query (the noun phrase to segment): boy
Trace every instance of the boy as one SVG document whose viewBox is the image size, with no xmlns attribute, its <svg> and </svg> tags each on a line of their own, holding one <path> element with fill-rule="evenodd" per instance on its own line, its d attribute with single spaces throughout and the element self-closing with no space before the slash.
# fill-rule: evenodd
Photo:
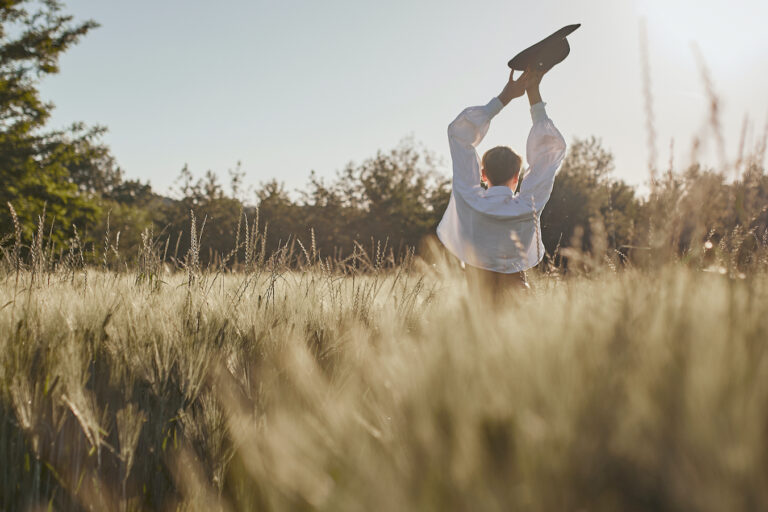
<svg viewBox="0 0 768 512">
<path fill-rule="evenodd" d="M 448 134 L 453 166 L 453 186 L 449 205 L 437 229 L 437 235 L 446 248 L 467 265 L 468 274 L 479 279 L 496 294 L 510 287 L 528 288 L 524 271 L 538 264 L 545 254 L 539 224 L 540 215 L 550 196 L 556 172 L 565 156 L 566 146 L 564 139 L 547 115 L 539 90 L 539 84 L 544 72 L 528 69 L 515 81 L 512 70 L 503 91 L 486 105 L 467 108 L 448 126 Z M 513 99 L 527 94 L 533 123 L 527 140 L 526 155 L 529 167 L 522 180 L 519 193 L 516 193 L 521 167 L 521 157 L 509 148 L 502 146 L 490 149 L 479 159 L 476 150 L 489 128 L 491 119 L 496 115 Z M 480 186 L 481 179 L 487 186 L 487 190 Z"/>
</svg>

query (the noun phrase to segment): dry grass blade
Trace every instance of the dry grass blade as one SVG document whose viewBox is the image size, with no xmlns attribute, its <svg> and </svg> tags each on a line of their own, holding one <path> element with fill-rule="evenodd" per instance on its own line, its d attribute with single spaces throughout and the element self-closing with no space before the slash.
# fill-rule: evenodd
<svg viewBox="0 0 768 512">
<path fill-rule="evenodd" d="M 645 20 L 641 20 L 639 29 L 641 60 L 641 65 L 643 81 L 643 93 L 646 122 L 648 160 L 648 167 L 651 189 L 651 193 L 655 192 L 657 176 L 657 155 L 655 119 L 653 105 L 653 98 L 651 82 L 650 60 L 648 48 L 647 31 Z"/>
</svg>

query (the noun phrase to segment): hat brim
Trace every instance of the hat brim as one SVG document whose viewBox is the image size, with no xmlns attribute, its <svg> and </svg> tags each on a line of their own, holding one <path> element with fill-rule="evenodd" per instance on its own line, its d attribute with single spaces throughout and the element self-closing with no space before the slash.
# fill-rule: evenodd
<svg viewBox="0 0 768 512">
<path fill-rule="evenodd" d="M 555 65 L 563 61 L 570 54 L 570 47 L 565 37 L 580 27 L 580 24 L 574 24 L 562 28 L 541 41 L 535 44 L 519 53 L 507 63 L 512 70 L 518 70 L 535 69 L 546 72 Z"/>
</svg>

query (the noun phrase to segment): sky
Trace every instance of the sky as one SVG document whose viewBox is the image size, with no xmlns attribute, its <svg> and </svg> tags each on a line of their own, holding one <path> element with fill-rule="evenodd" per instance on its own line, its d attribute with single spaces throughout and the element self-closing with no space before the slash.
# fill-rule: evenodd
<svg viewBox="0 0 768 512">
<path fill-rule="evenodd" d="M 451 173 L 445 127 L 464 107 L 486 103 L 501 91 L 510 73 L 505 64 L 513 55 L 563 26 L 576 22 L 583 26 L 569 37 L 571 55 L 545 75 L 540 88 L 549 114 L 568 141 L 596 135 L 615 156 L 615 176 L 641 188 L 648 183 L 648 152 L 640 39 L 641 25 L 645 25 L 659 167 L 666 168 L 670 159 L 670 140 L 674 140 L 673 160 L 678 168 L 690 162 L 692 138 L 707 135 L 709 104 L 696 51 L 700 54 L 720 101 L 720 116 L 728 155 L 734 159 L 746 118 L 748 144 L 756 144 L 768 127 L 768 31 L 764 30 L 768 4 L 763 0 L 539 0 L 535 1 L 455 0 L 219 0 L 213 3 L 196 0 L 67 0 L 65 8 L 79 20 L 93 19 L 101 24 L 61 58 L 61 73 L 42 80 L 42 96 L 57 105 L 50 125 L 59 129 L 79 120 L 108 127 L 105 140 L 128 177 L 148 181 L 159 193 L 168 193 L 185 163 L 199 177 L 211 168 L 226 181 L 227 171 L 241 161 L 247 184 L 255 186 L 274 177 L 295 192 L 305 186 L 311 170 L 330 178 L 349 162 L 360 162 L 410 136 L 441 158 L 440 172 Z M 479 151 L 502 144 L 522 152 L 530 125 L 527 102 L 522 98 L 513 101 L 496 117 Z M 716 161 L 710 142 L 702 158 Z"/>
</svg>

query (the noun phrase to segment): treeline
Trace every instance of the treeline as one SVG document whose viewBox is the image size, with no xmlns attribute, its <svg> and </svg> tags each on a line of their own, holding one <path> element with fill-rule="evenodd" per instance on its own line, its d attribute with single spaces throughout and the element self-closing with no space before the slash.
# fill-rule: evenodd
<svg viewBox="0 0 768 512">
<path fill-rule="evenodd" d="M 191 219 L 195 220 L 199 258 L 203 264 L 236 263 L 245 257 L 247 239 L 260 238 L 258 251 L 264 251 L 267 258 L 279 251 L 289 251 L 291 258 L 343 260 L 355 253 L 377 254 L 393 263 L 417 248 L 424 237 L 434 232 L 450 195 L 450 180 L 435 169 L 434 157 L 408 140 L 389 152 L 381 152 L 359 164 L 350 164 L 329 181 L 311 173 L 305 188 L 292 193 L 276 180 L 264 183 L 254 190 L 243 190 L 244 172 L 239 165 L 228 173 L 229 183 L 225 185 L 215 173 L 209 171 L 203 178 L 196 179 L 185 165 L 176 182 L 176 199 L 159 196 L 147 185 L 132 184 L 131 194 L 118 196 L 107 190 L 101 203 L 102 219 L 87 234 L 90 243 L 98 244 L 100 240 L 115 240 L 120 231 L 119 250 L 113 253 L 137 254 L 144 232 L 150 234 L 170 262 L 182 260 L 193 245 Z"/>
<path fill-rule="evenodd" d="M 311 174 L 306 187 L 292 194 L 275 179 L 251 191 L 244 187 L 245 172 L 239 165 L 228 173 L 228 185 L 213 171 L 198 179 L 186 166 L 181 170 L 173 197 L 158 195 L 149 184 L 127 179 L 100 138 L 104 128 L 75 125 L 66 130 L 45 131 L 53 106 L 41 99 L 37 88 L 40 77 L 57 72 L 58 56 L 97 25 L 92 20 L 76 25 L 58 2 L 21 0 L 0 4 L 0 157 L 1 245 L 3 254 L 28 252 L 45 241 L 51 260 L 77 257 L 81 263 L 96 263 L 116 267 L 152 254 L 162 262 L 183 266 L 191 250 L 196 263 L 235 266 L 258 250 L 263 259 L 279 254 L 288 263 L 327 258 L 340 262 L 361 254 L 394 263 L 420 247 L 425 237 L 432 236 L 450 197 L 450 177 L 429 152 L 408 139 L 393 149 L 348 166 L 330 180 Z M 568 262 L 570 248 L 607 257 L 615 264 L 647 261 L 662 249 L 684 256 L 705 246 L 725 245 L 741 264 L 748 264 L 752 249 L 767 245 L 768 179 L 764 169 L 765 142 L 725 169 L 707 169 L 695 164 L 681 171 L 667 169 L 651 185 L 651 194 L 641 198 L 631 186 L 615 178 L 613 156 L 596 138 L 573 141 L 540 221 L 549 262 L 563 267 Z"/>
<path fill-rule="evenodd" d="M 135 260 L 142 252 L 142 244 L 150 243 L 166 262 L 182 266 L 191 248 L 197 251 L 200 263 L 234 266 L 246 257 L 248 241 L 259 239 L 258 250 L 268 258 L 280 250 L 289 252 L 292 264 L 325 257 L 338 261 L 364 253 L 395 263 L 419 247 L 424 239 L 433 235 L 449 199 L 450 183 L 447 172 L 439 172 L 434 156 L 408 139 L 397 147 L 345 168 L 329 181 L 312 173 L 305 188 L 292 194 L 280 182 L 272 180 L 251 191 L 243 188 L 245 173 L 239 165 L 229 172 L 227 185 L 212 171 L 197 180 L 185 165 L 176 181 L 176 199 L 155 194 L 149 185 L 129 180 L 95 166 L 69 178 L 92 203 L 93 220 L 80 226 L 76 236 L 50 217 L 43 232 L 60 231 L 57 240 L 69 235 L 70 243 L 79 244 L 87 260 L 118 265 Z M 768 176 L 756 157 L 744 161 L 735 180 L 727 180 L 724 173 L 694 165 L 682 172 L 666 171 L 653 185 L 650 195 L 641 198 L 633 187 L 614 177 L 613 157 L 595 138 L 573 141 L 555 183 L 552 196 L 540 219 L 549 264 L 566 265 L 567 247 L 608 256 L 618 263 L 646 261 L 654 248 L 664 248 L 681 256 L 706 245 L 737 244 L 741 261 L 747 265 L 752 248 L 768 245 Z M 25 219 L 28 229 L 34 229 L 33 219 Z"/>
</svg>

